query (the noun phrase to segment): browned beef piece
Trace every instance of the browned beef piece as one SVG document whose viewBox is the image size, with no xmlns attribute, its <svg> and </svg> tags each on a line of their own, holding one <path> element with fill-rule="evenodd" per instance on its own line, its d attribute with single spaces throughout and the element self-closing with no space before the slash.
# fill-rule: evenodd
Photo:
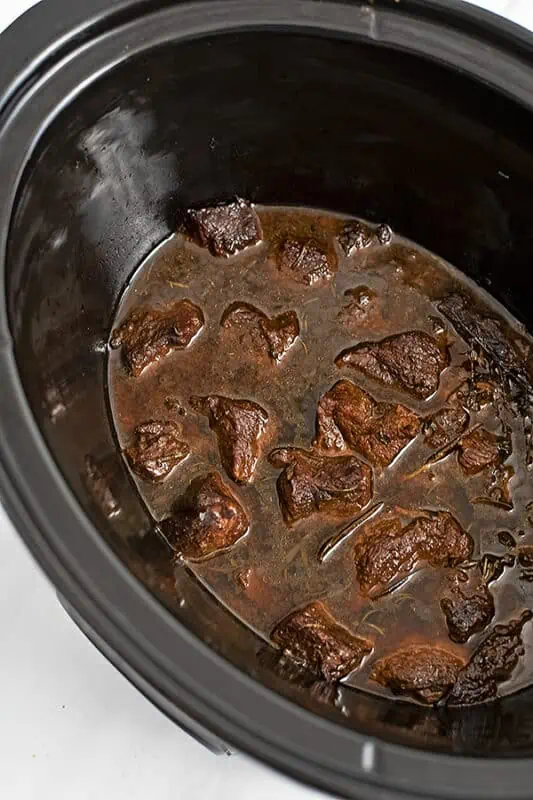
<svg viewBox="0 0 533 800">
<path fill-rule="evenodd" d="M 376 229 L 376 237 L 380 245 L 384 246 L 390 244 L 392 240 L 393 236 L 393 232 L 389 225 L 385 224 L 380 224 Z"/>
<path fill-rule="evenodd" d="M 256 403 L 245 400 L 236 400 L 216 395 L 205 397 L 191 397 L 191 405 L 193 409 L 209 418 L 210 426 L 216 433 L 223 465 L 229 476 L 238 483 L 248 483 L 252 479 L 261 451 L 261 441 L 269 419 L 267 412 Z"/>
<path fill-rule="evenodd" d="M 137 426 L 134 435 L 134 443 L 125 452 L 130 466 L 141 478 L 153 482 L 158 482 L 164 480 L 176 466 L 190 454 L 190 449 L 187 443 L 180 439 L 180 426 L 171 421 L 150 421 Z"/>
<path fill-rule="evenodd" d="M 402 405 L 378 402 L 370 395 L 348 380 L 341 380 L 323 396 L 318 405 L 316 427 L 317 433 L 315 445 L 325 450 L 345 451 L 348 446 L 364 456 L 373 464 L 379 466 L 388 466 L 418 433 L 420 426 L 420 419 L 414 412 Z"/>
<path fill-rule="evenodd" d="M 524 378 L 525 369 L 523 359 L 507 338 L 499 322 L 476 309 L 470 299 L 462 295 L 452 294 L 438 304 L 439 309 L 452 323 L 461 337 L 470 345 L 478 345 L 484 352 L 499 368 L 521 380 Z"/>
<path fill-rule="evenodd" d="M 465 474 L 469 476 L 473 476 L 478 474 L 488 467 L 495 467 L 502 463 L 502 458 L 506 452 L 504 448 L 504 440 L 492 433 L 481 428 L 473 431 L 461 440 L 459 444 L 458 455 L 458 462 Z"/>
<path fill-rule="evenodd" d="M 315 513 L 329 513 L 339 517 L 349 516 L 357 512 L 367 505 L 371 498 L 373 481 L 371 468 L 354 457 L 350 456 L 327 457 L 314 452 L 296 448 L 280 448 L 272 452 L 269 458 L 272 465 L 284 469 L 277 482 L 280 503 L 285 520 L 290 525 Z"/>
<path fill-rule="evenodd" d="M 358 252 L 367 248 L 376 243 L 376 237 L 375 232 L 372 227 L 364 223 L 358 221 L 354 221 L 346 224 L 338 238 L 339 243 L 345 255 L 349 257 Z"/>
<path fill-rule="evenodd" d="M 151 364 L 159 361 L 174 349 L 183 349 L 189 346 L 205 324 L 204 314 L 200 308 L 188 300 L 180 300 L 166 308 L 143 308 L 135 310 L 119 328 L 113 332 L 110 344 L 113 349 L 122 347 L 122 355 L 128 369 L 132 376 L 137 377 Z"/>
<path fill-rule="evenodd" d="M 262 238 L 262 230 L 259 218 L 252 205 L 241 199 L 232 203 L 188 211 L 188 227 L 191 234 L 201 246 L 208 248 L 214 256 L 223 257 L 232 256 L 250 246 L 258 243 Z"/>
<path fill-rule="evenodd" d="M 228 307 L 221 320 L 221 325 L 226 328 L 234 326 L 245 326 L 258 333 L 261 344 L 265 345 L 268 350 L 270 356 L 274 361 L 279 362 L 293 345 L 300 334 L 300 327 L 298 317 L 295 311 L 287 311 L 273 318 L 269 317 L 251 304 L 240 302 L 235 302 Z"/>
<path fill-rule="evenodd" d="M 214 472 L 194 479 L 191 483 L 170 517 L 159 524 L 163 532 L 175 549 L 177 554 L 188 560 L 199 560 L 213 555 L 234 545 L 247 533 L 249 526 L 249 518 L 244 508 L 228 486 L 224 482 L 218 473 Z"/>
<path fill-rule="evenodd" d="M 530 610 L 523 612 L 520 618 L 503 625 L 496 625 L 492 631 L 478 647 L 467 664 L 460 672 L 453 688 L 448 698 L 448 703 L 452 705 L 468 705 L 483 702 L 494 698 L 497 694 L 499 683 L 506 681 L 510 678 L 524 652 L 522 633 L 524 625 L 533 618 L 533 614 Z"/>
<path fill-rule="evenodd" d="M 400 388 L 421 399 L 426 399 L 437 391 L 442 371 L 449 365 L 449 355 L 446 349 L 442 348 L 432 336 L 422 331 L 412 331 L 392 336 L 376 342 L 365 342 L 342 352 L 335 361 L 338 367 L 346 366 L 356 369 L 385 385 Z"/>
<path fill-rule="evenodd" d="M 473 591 L 464 590 L 457 584 L 451 587 L 451 591 L 447 596 L 442 598 L 440 605 L 446 619 L 450 637 L 454 641 L 458 643 L 465 643 L 471 636 L 484 630 L 491 622 L 495 613 L 495 606 L 493 597 L 487 585 L 481 582 Z"/>
<path fill-rule="evenodd" d="M 425 562 L 435 567 L 455 566 L 471 556 L 473 541 L 450 513 L 444 511 L 434 512 L 421 511 L 419 516 L 406 526 L 402 526 L 401 520 L 395 516 L 383 519 L 364 527 L 356 538 L 353 551 L 358 580 L 362 594 L 376 597 L 385 593 L 414 570 L 420 564 Z"/>
<path fill-rule="evenodd" d="M 314 602 L 304 608 L 289 615 L 275 626 L 271 639 L 295 660 L 301 663 L 310 671 L 329 682 L 337 682 L 359 667 L 363 659 L 372 652 L 372 644 L 367 640 L 354 635 L 336 621 L 324 605 L 320 602 Z"/>
<path fill-rule="evenodd" d="M 330 280 L 333 276 L 337 266 L 334 254 L 329 252 L 314 240 L 291 239 L 286 240 L 280 248 L 277 259 L 279 269 L 287 273 L 296 281 L 310 286 Z"/>
<path fill-rule="evenodd" d="M 408 695 L 416 699 L 429 704 L 436 704 L 454 684 L 464 663 L 458 656 L 441 648 L 427 645 L 414 645 L 395 652 L 389 656 L 383 658 L 375 664 L 370 676 L 372 680 L 391 690 L 395 694 Z"/>
<path fill-rule="evenodd" d="M 346 224 L 338 238 L 339 243 L 345 255 L 349 257 L 373 245 L 388 245 L 392 240 L 392 231 L 388 225 L 381 225 L 374 229 L 371 226 L 359 221 L 351 221 Z"/>
</svg>

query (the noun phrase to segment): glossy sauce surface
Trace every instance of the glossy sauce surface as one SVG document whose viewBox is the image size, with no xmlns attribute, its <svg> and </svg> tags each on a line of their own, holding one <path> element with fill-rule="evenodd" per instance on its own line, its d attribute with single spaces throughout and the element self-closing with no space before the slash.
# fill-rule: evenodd
<svg viewBox="0 0 533 800">
<path fill-rule="evenodd" d="M 189 452 L 164 481 L 155 484 L 131 473 L 155 522 L 166 519 L 193 479 L 216 469 L 244 507 L 251 521 L 248 533 L 233 546 L 203 561 L 188 562 L 198 579 L 233 613 L 268 641 L 275 626 L 290 613 L 320 599 L 339 624 L 373 644 L 372 653 L 344 680 L 349 686 L 390 696 L 389 690 L 369 677 L 375 662 L 403 647 L 418 644 L 437 645 L 466 661 L 489 632 L 489 627 L 461 643 L 451 641 L 440 601 L 455 580 L 462 587 L 483 577 L 483 556 L 507 557 L 501 576 L 489 584 L 495 607 L 494 624 L 516 618 L 533 604 L 533 586 L 524 548 L 533 544 L 532 481 L 528 464 L 525 418 L 508 404 L 505 396 L 470 413 L 467 432 L 481 428 L 500 436 L 504 426 L 513 448 L 504 466 L 515 471 L 507 486 L 513 501 L 508 505 L 491 485 L 487 470 L 468 477 L 458 464 L 457 450 L 427 446 L 427 425 L 453 392 L 472 377 L 472 344 L 464 340 L 437 304 L 457 291 L 473 300 L 483 312 L 500 320 L 506 336 L 527 364 L 532 339 L 504 309 L 451 265 L 396 235 L 385 245 L 376 241 L 347 255 L 341 244 L 347 217 L 309 209 L 257 207 L 263 231 L 263 241 L 229 258 L 216 257 L 180 232 L 159 246 L 139 268 L 125 292 L 113 326 L 115 330 L 138 307 L 165 307 L 184 298 L 202 310 L 206 324 L 188 347 L 170 353 L 135 377 L 128 374 L 119 350 L 109 352 L 109 394 L 118 440 L 123 451 L 131 446 L 134 429 L 150 420 L 176 422 Z M 388 466 L 373 465 L 373 497 L 361 512 L 341 519 L 330 513 L 313 514 L 289 526 L 283 517 L 276 484 L 281 471 L 267 457 L 274 448 L 295 447 L 311 451 L 316 434 L 317 407 L 323 395 L 344 377 L 380 402 L 401 404 L 420 416 L 420 431 Z M 469 564 L 452 567 L 421 564 L 378 597 L 363 594 L 354 561 L 354 545 L 368 524 L 388 515 L 407 525 L 421 512 L 449 511 L 474 541 Z M 389 386 L 336 362 L 340 353 L 363 342 L 373 342 L 407 331 L 425 331 L 449 351 L 449 364 L 440 377 L 438 392 L 424 400 L 395 385 Z M 237 486 L 224 469 L 217 440 L 206 416 L 199 414 L 191 398 L 216 395 L 252 401 L 266 411 L 269 422 L 251 482 Z M 283 357 L 276 362 L 248 331 L 220 325 L 233 303 L 248 303 L 271 318 L 295 310 L 301 331 Z M 336 266 L 333 277 L 306 285 L 278 267 L 282 242 L 292 238 L 317 242 Z M 525 653 L 509 680 L 500 684 L 499 694 L 507 694 L 533 682 L 533 626 L 524 626 Z"/>
</svg>

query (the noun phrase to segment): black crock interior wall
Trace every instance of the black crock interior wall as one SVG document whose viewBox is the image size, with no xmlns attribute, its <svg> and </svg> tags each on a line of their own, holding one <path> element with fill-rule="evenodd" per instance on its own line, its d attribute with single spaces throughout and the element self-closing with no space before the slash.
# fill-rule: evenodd
<svg viewBox="0 0 533 800">
<path fill-rule="evenodd" d="M 446 715 L 345 692 L 340 698 L 316 685 L 311 698 L 300 675 L 291 681 L 273 667 L 271 654 L 200 589 L 184 570 L 177 576 L 184 608 L 168 592 L 168 574 L 161 567 L 161 553 L 150 551 L 151 566 L 145 567 L 140 538 L 151 525 L 115 447 L 105 396 L 105 346 L 114 309 L 128 277 L 152 247 L 171 232 L 180 207 L 241 195 L 263 203 L 292 203 L 331 208 L 390 223 L 396 230 L 444 256 L 486 286 L 526 323 L 529 315 L 530 262 L 533 240 L 533 146 L 526 140 L 532 128 L 531 114 L 485 87 L 434 64 L 390 50 L 338 39 L 271 31 L 219 36 L 155 50 L 114 70 L 81 93 L 45 132 L 25 176 L 10 237 L 10 314 L 20 372 L 32 407 L 51 451 L 76 496 L 106 538 L 135 571 L 191 628 L 240 667 L 317 712 L 368 732 L 408 744 L 465 753 L 522 753 L 533 745 L 528 719 L 533 701 L 530 692 L 490 708 Z"/>
</svg>

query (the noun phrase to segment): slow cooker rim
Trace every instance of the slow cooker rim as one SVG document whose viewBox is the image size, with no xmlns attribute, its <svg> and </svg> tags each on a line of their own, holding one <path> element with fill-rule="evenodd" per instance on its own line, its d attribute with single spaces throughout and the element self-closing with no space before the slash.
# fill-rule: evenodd
<svg viewBox="0 0 533 800">
<path fill-rule="evenodd" d="M 283 709 L 293 719 L 295 739 L 307 723 L 310 731 L 332 736 L 342 730 L 341 740 L 348 738 L 353 748 L 351 760 L 362 762 L 362 748 L 369 739 L 353 731 L 347 731 L 317 718 L 260 686 L 217 656 L 187 631 L 135 580 L 101 540 L 98 533 L 84 516 L 53 462 L 31 413 L 18 376 L 8 325 L 4 290 L 0 312 L 0 373 L 2 377 L 0 428 L 0 488 L 6 506 L 19 532 L 60 592 L 103 638 L 121 640 L 121 647 L 128 649 L 127 660 L 134 663 L 133 653 L 137 650 L 136 664 L 144 667 L 145 676 L 150 673 L 138 641 L 132 639 L 133 629 L 128 630 L 116 608 L 114 621 L 110 620 L 96 592 L 91 595 L 86 585 L 83 598 L 79 593 L 79 586 L 65 567 L 65 551 L 53 553 L 51 533 L 66 526 L 61 506 L 92 541 L 108 564 L 111 555 L 115 577 L 121 581 L 129 596 L 135 596 L 149 613 L 164 617 L 176 635 L 180 634 L 196 660 L 206 659 L 225 671 L 227 681 L 234 681 L 240 693 L 248 692 L 250 697 L 242 705 L 249 708 L 260 696 L 278 710 Z M 266 742 L 259 730 L 255 731 L 254 747 L 233 725 L 234 737 L 208 710 L 203 721 L 224 738 L 290 774 L 315 785 L 359 797 L 369 789 L 358 782 L 366 780 L 385 788 L 394 779 L 396 791 L 423 792 L 429 781 L 435 781 L 437 766 L 456 770 L 461 761 L 455 757 L 411 749 L 381 741 L 373 743 L 374 770 L 339 774 L 333 766 L 316 764 L 310 756 L 292 755 L 293 763 L 274 741 Z M 470 759 L 465 759 L 474 771 L 483 764 L 487 793 L 496 781 L 505 780 L 502 772 L 496 779 L 495 769 L 503 770 L 516 784 L 523 769 L 523 793 L 512 797 L 527 797 L 529 759 Z M 4 105 L 0 143 L 7 128 L 16 121 L 18 110 L 32 81 L 28 79 L 18 87 L 17 98 L 8 81 L 0 86 L 0 97 L 12 99 L 9 109 Z M 417 770 L 415 786 L 410 779 L 398 788 L 399 775 L 385 775 L 388 760 L 399 753 L 410 761 L 414 752 L 421 758 L 412 762 L 410 769 Z M 4 204 L 0 212 L 3 279 L 6 267 L 6 244 L 16 186 L 12 181 L 1 185 L 10 185 L 10 202 Z M 45 28 L 48 16 L 69 6 L 62 0 L 50 0 L 32 10 L 32 26 L 41 31 Z M 462 8 L 460 16 L 474 26 L 481 19 L 492 31 L 494 24 L 492 16 L 472 7 L 472 13 Z M 2 37 L 3 53 L 10 51 L 21 34 L 16 22 Z M 30 474 L 21 475 L 19 456 L 23 450 L 37 460 Z M 427 8 L 444 12 L 444 3 L 435 0 L 429 3 L 412 2 L 408 9 Z M 531 39 L 514 26 L 506 25 L 507 34 L 521 32 L 519 38 L 531 55 Z M 7 167 L 10 153 L 0 147 L 0 175 L 11 174 Z M 30 489 L 48 487 L 46 509 L 37 499 L 37 494 Z M 103 4 L 99 0 L 86 0 L 86 11 L 98 13 Z M 38 81 L 45 73 L 43 62 L 35 55 L 35 67 Z M 141 8 L 145 3 L 117 2 L 114 6 Z M 304 0 L 293 5 L 310 8 L 316 5 L 312 0 Z M 187 704 L 183 693 L 191 687 L 182 687 L 180 703 Z M 106 14 L 101 12 L 100 21 L 106 20 Z M 395 8 L 386 13 L 402 13 Z M 179 5 L 190 8 L 198 3 Z M 73 52 L 80 44 L 72 42 Z M 330 7 L 341 5 L 331 0 Z M 388 6 L 392 4 L 382 3 L 373 7 Z M 162 683 L 160 673 L 155 683 Z M 279 4 L 273 2 L 268 5 L 274 8 Z M 353 758 L 357 744 L 357 759 Z"/>
<path fill-rule="evenodd" d="M 64 55 L 98 33 L 124 23 L 142 13 L 175 5 L 210 2 L 212 0 L 81 0 L 73 5 L 67 0 L 40 0 L 12 23 L 1 35 L 2 47 L 0 81 L 0 114 L 36 75 L 49 68 Z M 371 0 L 367 3 L 356 0 L 326 0 L 332 2 L 364 7 L 376 12 L 387 9 L 395 13 L 431 18 L 457 29 L 471 29 L 497 45 L 512 49 L 516 55 L 531 55 L 533 40 L 529 31 L 507 19 L 473 5 L 467 0 Z M 277 0 L 250 0 L 249 6 L 274 7 L 279 4 Z M 20 48 L 20 41 L 24 41 L 26 47 Z M 321 2 L 321 0 L 305 0 L 305 2 Z"/>
</svg>

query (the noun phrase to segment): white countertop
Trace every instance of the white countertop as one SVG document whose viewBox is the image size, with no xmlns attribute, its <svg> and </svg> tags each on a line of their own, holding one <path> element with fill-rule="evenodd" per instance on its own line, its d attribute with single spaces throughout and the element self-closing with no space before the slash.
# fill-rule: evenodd
<svg viewBox="0 0 533 800">
<path fill-rule="evenodd" d="M 220 800 L 227 797 L 233 800 L 309 800 L 323 796 L 295 784 L 244 757 L 216 757 L 174 726 L 120 675 L 80 633 L 59 605 L 53 589 L 34 565 L 0 507 L 0 797 L 9 800 L 140 800 L 155 798 L 159 800 Z M 476 4 L 500 13 L 533 30 L 533 0 L 476 0 Z M 0 6 L 0 31 L 31 5 L 33 0 L 3 0 Z"/>
</svg>

